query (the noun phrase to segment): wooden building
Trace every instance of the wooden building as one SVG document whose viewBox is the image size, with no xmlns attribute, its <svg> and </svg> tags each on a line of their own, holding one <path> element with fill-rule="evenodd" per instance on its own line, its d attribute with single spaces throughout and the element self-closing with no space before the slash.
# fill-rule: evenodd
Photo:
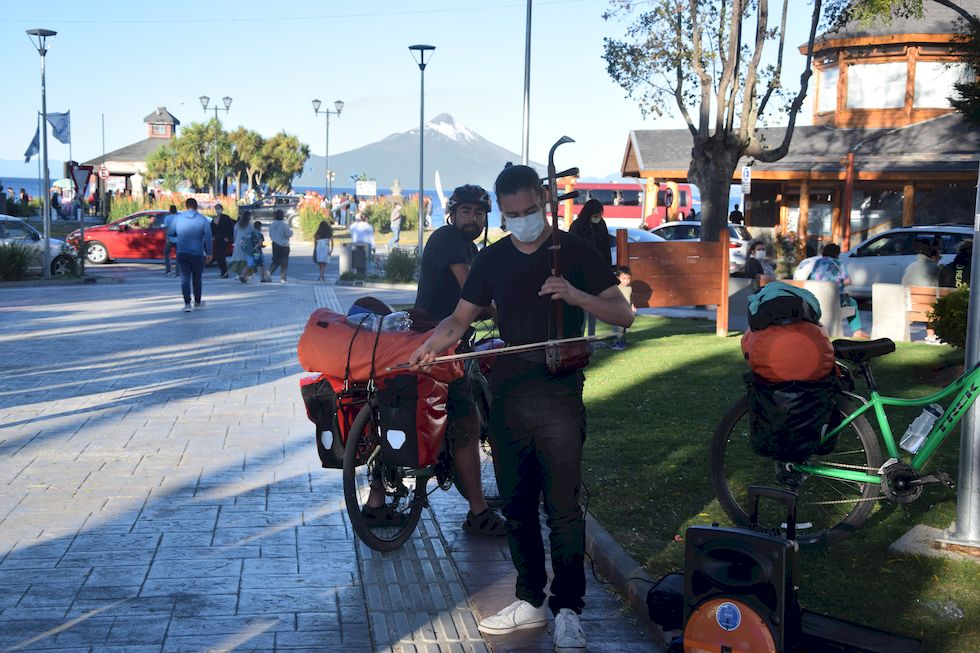
<svg viewBox="0 0 980 653">
<path fill-rule="evenodd" d="M 147 189 L 144 175 L 147 169 L 146 161 L 150 154 L 169 142 L 176 136 L 176 130 L 180 122 L 165 107 L 161 106 L 142 120 L 147 126 L 147 138 L 84 162 L 84 165 L 92 165 L 96 172 L 103 163 L 108 168 L 110 176 L 106 183 L 106 188 L 120 192 L 127 189 L 136 197 L 142 196 Z"/>
<path fill-rule="evenodd" d="M 819 36 L 814 46 L 814 71 L 809 94 L 813 102 L 813 126 L 796 126 L 787 157 L 769 164 L 743 158 L 732 181 L 739 184 L 742 165 L 752 166 L 752 193 L 744 207 L 748 225 L 774 227 L 783 233 L 795 233 L 814 246 L 822 242 L 840 242 L 845 250 L 870 235 L 904 224 L 972 223 L 980 157 L 980 130 L 968 124 L 948 106 L 954 83 L 969 76 L 957 35 L 964 29 L 956 13 L 936 3 L 926 1 L 922 18 L 896 19 L 887 24 L 867 26 L 849 22 L 836 31 Z M 631 130 L 622 166 L 622 175 L 645 178 L 648 183 L 686 181 L 692 143 L 689 130 Z M 761 136 L 773 146 L 782 141 L 783 128 L 761 129 Z M 963 0 L 958 4 L 975 15 L 980 15 L 980 0 Z M 849 167 L 853 181 L 848 190 Z M 850 193 L 850 207 L 844 207 Z"/>
</svg>

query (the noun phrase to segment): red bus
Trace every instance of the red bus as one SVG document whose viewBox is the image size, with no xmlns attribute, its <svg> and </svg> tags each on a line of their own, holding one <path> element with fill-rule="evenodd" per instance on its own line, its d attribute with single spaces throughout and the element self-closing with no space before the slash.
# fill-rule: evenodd
<svg viewBox="0 0 980 653">
<path fill-rule="evenodd" d="M 665 184 L 659 184 L 657 206 L 644 220 L 643 211 L 644 186 L 638 183 L 601 183 L 575 182 L 572 188 L 580 193 L 572 202 L 573 219 L 589 199 L 596 199 L 603 204 L 603 216 L 607 225 L 614 227 L 652 229 L 666 220 L 669 210 L 671 218 L 682 219 L 689 216 L 694 204 L 690 184 L 677 184 L 677 195 Z M 564 219 L 567 202 L 559 205 L 559 216 Z M 571 222 L 565 221 L 566 227 Z"/>
</svg>

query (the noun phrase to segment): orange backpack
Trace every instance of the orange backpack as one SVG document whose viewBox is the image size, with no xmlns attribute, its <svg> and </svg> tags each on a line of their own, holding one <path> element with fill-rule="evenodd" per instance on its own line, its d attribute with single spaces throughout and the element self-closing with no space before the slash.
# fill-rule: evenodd
<svg viewBox="0 0 980 653">
<path fill-rule="evenodd" d="M 770 382 L 791 381 L 812 381 L 824 378 L 833 371 L 835 362 L 833 346 L 823 327 L 806 321 L 785 325 L 771 325 L 760 331 L 746 330 L 741 341 L 741 349 L 753 372 Z"/>
</svg>

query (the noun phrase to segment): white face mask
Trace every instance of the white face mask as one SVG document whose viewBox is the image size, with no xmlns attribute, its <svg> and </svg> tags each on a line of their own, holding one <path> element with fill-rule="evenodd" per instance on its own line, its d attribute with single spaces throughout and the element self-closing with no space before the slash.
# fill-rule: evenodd
<svg viewBox="0 0 980 653">
<path fill-rule="evenodd" d="M 766 255 L 766 254 L 765 250 L 756 250 L 753 254 L 754 258 L 758 260 L 764 260 Z"/>
<path fill-rule="evenodd" d="M 602 218 L 601 216 L 596 216 L 591 218 L 591 222 L 597 224 L 599 223 Z"/>
<path fill-rule="evenodd" d="M 512 236 L 522 243 L 529 243 L 534 241 L 540 236 L 543 231 L 545 226 L 543 212 L 539 210 L 531 214 L 520 217 L 507 217 L 506 220 L 507 229 L 511 232 Z"/>
</svg>

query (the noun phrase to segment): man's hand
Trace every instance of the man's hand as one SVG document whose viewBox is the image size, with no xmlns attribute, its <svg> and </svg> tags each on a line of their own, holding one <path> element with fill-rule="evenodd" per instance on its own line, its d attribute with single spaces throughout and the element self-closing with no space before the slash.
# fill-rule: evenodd
<svg viewBox="0 0 980 653">
<path fill-rule="evenodd" d="M 412 353 L 408 361 L 411 366 L 424 366 L 435 358 L 437 354 L 430 345 L 431 337 Z"/>
<path fill-rule="evenodd" d="M 564 300 L 568 305 L 579 306 L 587 294 L 576 288 L 563 277 L 550 276 L 543 284 L 538 294 L 541 296 L 550 295 L 551 299 L 556 300 Z"/>
<path fill-rule="evenodd" d="M 210 255 L 206 255 L 205 258 L 205 264 L 206 264 L 210 263 L 213 259 L 214 258 Z"/>
</svg>

